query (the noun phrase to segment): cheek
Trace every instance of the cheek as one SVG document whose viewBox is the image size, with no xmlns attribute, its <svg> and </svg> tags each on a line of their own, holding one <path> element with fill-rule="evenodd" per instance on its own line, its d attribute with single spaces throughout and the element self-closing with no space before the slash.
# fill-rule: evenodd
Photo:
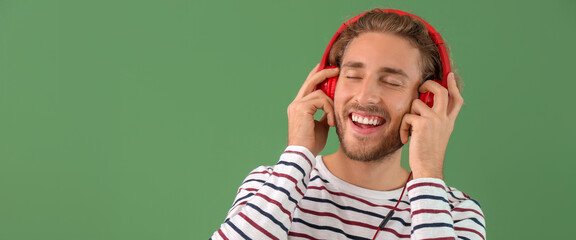
<svg viewBox="0 0 576 240">
<path fill-rule="evenodd" d="M 401 119 L 405 114 L 410 112 L 412 100 L 413 101 L 416 97 L 408 96 L 405 95 L 401 96 L 396 96 L 396 98 L 390 99 L 386 99 L 385 101 L 392 104 L 388 104 L 388 108 L 390 112 L 390 114 L 392 118 Z"/>
<path fill-rule="evenodd" d="M 345 103 L 346 103 L 349 98 L 350 100 L 350 96 L 347 96 L 351 93 L 344 91 L 339 91 L 339 89 L 337 85 L 336 90 L 334 96 L 333 103 L 334 101 L 334 110 L 336 111 L 336 115 L 337 114 L 344 110 Z"/>
<path fill-rule="evenodd" d="M 345 101 L 342 100 L 335 96 L 334 101 L 334 112 L 337 118 L 339 114 L 344 114 L 345 105 Z"/>
<path fill-rule="evenodd" d="M 410 112 L 411 107 L 412 103 L 415 99 L 419 98 L 419 94 L 417 89 L 417 85 L 413 88 L 409 88 L 412 90 L 406 91 L 405 91 L 401 94 L 400 94 L 395 97 L 395 101 L 396 105 L 391 107 L 397 111 L 399 111 L 405 113 Z"/>
</svg>

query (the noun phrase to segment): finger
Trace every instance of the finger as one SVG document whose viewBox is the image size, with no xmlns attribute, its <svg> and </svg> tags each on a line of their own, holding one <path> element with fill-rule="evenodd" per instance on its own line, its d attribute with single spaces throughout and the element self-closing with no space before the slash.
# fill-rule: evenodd
<svg viewBox="0 0 576 240">
<path fill-rule="evenodd" d="M 316 86 L 326 79 L 331 77 L 335 77 L 338 76 L 339 70 L 339 68 L 333 68 L 329 69 L 323 69 L 316 73 L 311 73 L 311 75 L 306 80 L 302 86 L 296 98 L 305 96 L 309 94 L 314 91 L 315 86 Z"/>
<path fill-rule="evenodd" d="M 435 115 L 435 113 L 432 108 L 431 108 L 425 103 L 422 100 L 418 99 L 414 99 L 411 106 L 411 112 L 412 114 L 416 114 L 422 116 L 431 116 Z"/>
<path fill-rule="evenodd" d="M 405 114 L 403 117 L 400 128 L 400 134 L 401 142 L 405 145 L 408 141 L 411 134 L 411 124 L 413 121 L 413 116 L 416 116 L 412 114 Z"/>
<path fill-rule="evenodd" d="M 320 120 L 317 121 L 321 123 L 326 123 L 327 121 L 327 114 L 328 113 L 324 112 Z"/>
<path fill-rule="evenodd" d="M 313 105 L 316 109 L 315 108 L 316 111 L 320 109 L 321 109 L 325 112 L 324 113 L 321 119 L 322 120 L 326 121 L 328 126 L 334 126 L 334 117 L 333 106 L 331 102 L 325 100 L 321 100 L 313 103 Z"/>
<path fill-rule="evenodd" d="M 331 126 L 330 124 L 329 115 L 328 113 L 324 112 L 323 116 L 322 117 L 319 121 L 319 123 L 322 123 L 320 124 Z"/>
<path fill-rule="evenodd" d="M 334 113 L 335 112 L 328 112 L 324 111 L 324 114 L 322 118 L 324 119 L 324 117 L 327 123 L 330 127 L 334 127 L 335 126 Z"/>
<path fill-rule="evenodd" d="M 454 74 L 455 73 L 450 73 L 448 76 L 448 89 L 450 97 L 450 100 L 448 108 L 448 116 L 452 119 L 456 119 L 457 116 L 464 102 L 463 98 L 458 88 Z"/>
<path fill-rule="evenodd" d="M 333 114 L 328 112 L 324 112 L 320 120 L 318 120 L 319 122 L 329 126 L 332 127 L 334 127 L 334 123 Z"/>
<path fill-rule="evenodd" d="M 441 112 L 445 112 L 447 107 L 448 101 L 448 90 L 438 83 L 439 82 L 433 81 L 425 81 L 421 86 L 419 89 L 419 93 L 432 92 L 434 95 L 434 104 L 432 108 L 434 111 Z"/>
<path fill-rule="evenodd" d="M 311 73 L 302 86 L 298 94 L 298 97 L 302 97 L 305 96 L 313 91 L 316 86 L 326 79 L 330 77 L 333 77 L 338 76 L 339 69 L 337 68 L 333 68 L 329 69 L 324 69 L 317 72 L 311 72 Z"/>
<path fill-rule="evenodd" d="M 333 100 L 326 95 L 325 93 L 320 90 L 317 90 L 301 99 L 300 101 L 304 102 L 308 102 L 314 107 L 313 112 L 309 112 L 314 115 L 317 110 L 321 109 L 328 115 L 327 117 L 329 122 L 331 121 L 333 126 L 334 120 L 334 113 Z"/>
<path fill-rule="evenodd" d="M 317 63 L 314 67 L 309 73 L 306 79 L 300 89 L 297 95 L 297 97 L 301 95 L 302 89 L 307 80 L 311 78 L 316 72 L 318 72 L 319 67 L 320 63 Z"/>
</svg>

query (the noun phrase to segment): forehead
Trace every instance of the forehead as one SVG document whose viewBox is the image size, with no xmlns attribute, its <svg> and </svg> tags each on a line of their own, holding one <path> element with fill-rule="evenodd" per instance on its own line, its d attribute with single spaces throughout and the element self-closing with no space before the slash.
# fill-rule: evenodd
<svg viewBox="0 0 576 240">
<path fill-rule="evenodd" d="M 388 33 L 382 33 L 371 32 L 367 33 L 362 33 L 350 42 L 343 55 L 341 66 L 347 65 L 352 62 L 361 63 L 366 70 L 374 70 L 384 68 L 400 69 L 406 73 L 409 78 L 419 80 L 421 75 L 420 66 L 420 54 L 418 49 L 413 46 L 408 40 L 396 35 Z"/>
</svg>

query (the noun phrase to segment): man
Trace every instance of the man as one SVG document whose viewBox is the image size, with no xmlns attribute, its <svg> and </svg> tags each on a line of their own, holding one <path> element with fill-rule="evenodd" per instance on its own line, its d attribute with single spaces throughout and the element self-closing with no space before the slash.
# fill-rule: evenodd
<svg viewBox="0 0 576 240">
<path fill-rule="evenodd" d="M 458 113 L 463 103 L 454 73 L 449 73 L 447 89 L 436 82 L 425 80 L 442 78 L 439 53 L 423 22 L 413 17 L 374 9 L 346 27 L 330 51 L 329 63 L 337 68 L 319 70 L 319 65 L 312 70 L 288 110 L 289 129 L 288 146 L 276 166 L 256 168 L 243 182 L 225 221 L 213 235 L 212 239 L 429 239 L 485 239 L 484 217 L 478 204 L 462 192 L 446 186 L 443 180 L 443 164 L 446 148 Z M 335 127 L 341 144 L 337 152 L 323 157 L 318 155 L 325 146 L 329 127 Z M 338 76 L 333 100 L 315 87 L 328 78 Z M 410 138 L 409 161 L 412 174 L 400 166 L 402 147 Z M 419 93 L 434 93 L 434 105 L 430 107 L 418 98 Z M 314 120 L 314 115 L 321 108 L 325 115 L 318 121 Z"/>
</svg>

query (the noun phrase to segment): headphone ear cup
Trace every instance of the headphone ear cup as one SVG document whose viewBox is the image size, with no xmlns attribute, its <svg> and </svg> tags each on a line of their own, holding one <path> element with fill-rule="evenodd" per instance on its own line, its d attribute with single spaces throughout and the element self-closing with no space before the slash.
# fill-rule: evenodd
<svg viewBox="0 0 576 240">
<path fill-rule="evenodd" d="M 332 99 L 334 99 L 336 85 L 338 78 L 339 77 L 332 77 L 328 79 L 327 78 L 328 91 L 327 95 Z"/>
<path fill-rule="evenodd" d="M 334 99 L 334 95 L 337 81 L 338 80 L 338 76 L 334 77 L 328 78 L 317 86 L 316 85 L 315 90 L 320 89 L 328 96 L 332 99 Z M 336 68 L 336 66 L 328 66 L 323 69 L 327 69 Z"/>
<path fill-rule="evenodd" d="M 421 93 L 418 98 L 431 108 L 433 107 L 434 100 L 434 94 L 430 92 L 425 92 L 427 93 Z"/>
<path fill-rule="evenodd" d="M 431 108 L 433 107 L 434 101 L 434 94 L 431 92 L 427 92 L 423 93 L 420 93 L 419 95 L 419 99 L 429 106 Z M 439 80 L 435 79 L 432 81 L 438 82 L 436 83 L 442 84 Z"/>
<path fill-rule="evenodd" d="M 335 89 L 338 78 L 339 77 L 331 77 L 322 82 L 320 85 L 318 85 L 316 89 L 320 88 L 319 89 L 321 90 L 328 96 L 332 99 L 334 99 L 334 97 Z"/>
</svg>

